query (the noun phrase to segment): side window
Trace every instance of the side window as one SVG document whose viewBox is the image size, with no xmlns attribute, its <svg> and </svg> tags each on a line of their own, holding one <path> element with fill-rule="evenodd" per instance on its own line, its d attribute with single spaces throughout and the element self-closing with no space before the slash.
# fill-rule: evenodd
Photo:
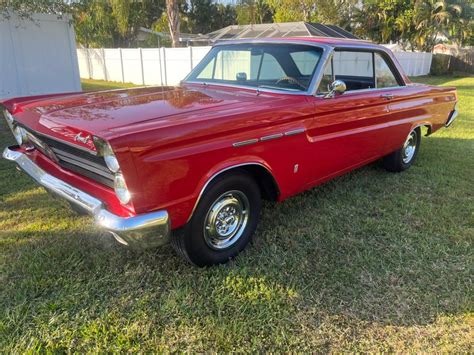
<svg viewBox="0 0 474 355">
<path fill-rule="evenodd" d="M 375 53 L 375 65 L 376 87 L 379 88 L 394 87 L 399 85 L 392 71 L 384 59 L 379 53 Z"/>
<path fill-rule="evenodd" d="M 329 92 L 329 85 L 333 82 L 332 61 L 328 61 L 325 66 L 323 72 L 322 78 L 318 88 L 317 93 L 325 93 Z"/>
<path fill-rule="evenodd" d="M 373 56 L 372 52 L 352 51 L 336 51 L 333 56 L 333 68 L 335 76 L 335 79 L 343 80 L 346 84 L 348 91 L 368 89 L 375 88 L 375 84 L 373 60 Z"/>
</svg>

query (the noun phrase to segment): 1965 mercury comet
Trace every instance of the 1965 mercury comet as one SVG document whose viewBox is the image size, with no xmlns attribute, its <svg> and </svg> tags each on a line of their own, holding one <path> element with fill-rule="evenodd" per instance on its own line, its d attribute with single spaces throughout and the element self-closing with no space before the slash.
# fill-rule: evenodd
<svg viewBox="0 0 474 355">
<path fill-rule="evenodd" d="M 457 115 L 456 92 L 454 87 L 436 87 L 411 83 L 390 51 L 384 47 L 363 41 L 313 38 L 280 39 L 225 42 L 215 45 L 195 69 L 176 87 L 150 87 L 89 93 L 70 93 L 11 99 L 2 102 L 4 116 L 18 143 L 4 150 L 3 157 L 14 162 L 38 183 L 69 202 L 75 210 L 90 213 L 98 225 L 111 233 L 123 244 L 141 246 L 157 246 L 170 239 L 176 251 L 192 263 L 200 266 L 226 262 L 242 250 L 249 243 L 258 223 L 262 199 L 280 201 L 382 157 L 387 170 L 399 173 L 412 165 L 419 151 L 422 129 L 429 135 L 453 122 Z"/>
</svg>

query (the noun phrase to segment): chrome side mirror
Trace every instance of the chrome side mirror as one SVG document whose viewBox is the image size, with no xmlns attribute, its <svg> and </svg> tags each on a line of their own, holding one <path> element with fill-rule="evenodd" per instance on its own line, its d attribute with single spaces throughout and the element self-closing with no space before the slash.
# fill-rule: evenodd
<svg viewBox="0 0 474 355">
<path fill-rule="evenodd" d="M 247 79 L 247 74 L 244 72 L 238 72 L 236 75 L 236 80 L 239 81 L 246 81 Z"/>
<path fill-rule="evenodd" d="M 330 89 L 329 93 L 324 96 L 324 98 L 333 98 L 337 95 L 335 94 L 343 94 L 346 90 L 346 84 L 341 80 L 335 80 L 330 84 L 329 89 Z"/>
</svg>

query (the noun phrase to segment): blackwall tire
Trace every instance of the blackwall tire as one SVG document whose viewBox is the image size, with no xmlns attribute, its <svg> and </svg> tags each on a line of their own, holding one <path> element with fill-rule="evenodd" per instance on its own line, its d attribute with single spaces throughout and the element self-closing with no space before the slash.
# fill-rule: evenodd
<svg viewBox="0 0 474 355">
<path fill-rule="evenodd" d="M 191 263 L 198 266 L 206 266 L 225 263 L 242 251 L 250 241 L 258 224 L 261 207 L 261 197 L 258 185 L 252 177 L 244 172 L 234 172 L 216 178 L 204 192 L 190 220 L 185 227 L 172 234 L 171 239 L 172 245 L 177 252 Z"/>
<path fill-rule="evenodd" d="M 421 129 L 418 127 L 410 132 L 401 148 L 394 152 L 384 157 L 383 162 L 385 169 L 391 172 L 401 172 L 407 170 L 414 162 L 418 154 L 420 148 L 421 138 Z"/>
</svg>

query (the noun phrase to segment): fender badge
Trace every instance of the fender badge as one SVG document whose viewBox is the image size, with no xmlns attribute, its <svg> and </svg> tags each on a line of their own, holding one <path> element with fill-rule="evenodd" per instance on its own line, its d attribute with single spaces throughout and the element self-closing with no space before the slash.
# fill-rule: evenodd
<svg viewBox="0 0 474 355">
<path fill-rule="evenodd" d="M 90 139 L 90 135 L 84 136 L 83 138 L 82 133 L 81 131 L 80 133 L 75 136 L 74 139 L 75 141 L 80 142 L 84 144 L 88 144 L 88 143 Z"/>
</svg>

